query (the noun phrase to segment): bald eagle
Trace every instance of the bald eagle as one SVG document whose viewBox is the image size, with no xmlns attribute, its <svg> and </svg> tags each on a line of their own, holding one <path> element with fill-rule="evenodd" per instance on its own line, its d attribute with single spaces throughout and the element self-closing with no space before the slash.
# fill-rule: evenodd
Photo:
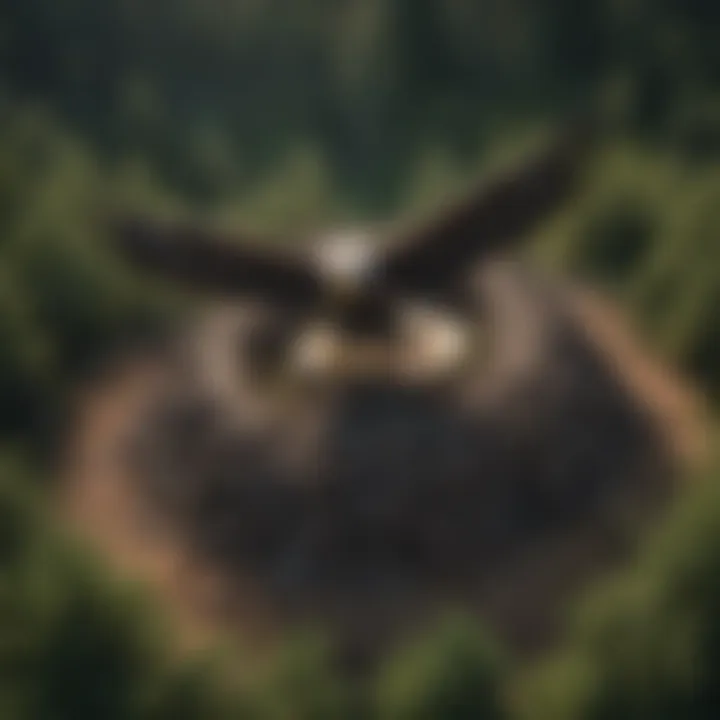
<svg viewBox="0 0 720 720">
<path fill-rule="evenodd" d="M 511 257 L 508 252 L 576 190 L 592 143 L 585 127 L 564 132 L 540 156 L 484 183 L 431 217 L 399 230 L 334 230 L 291 246 L 263 238 L 135 217 L 116 217 L 111 226 L 114 247 L 137 268 L 219 297 L 217 306 L 184 332 L 162 391 L 136 420 L 130 461 L 137 495 L 178 526 L 196 556 L 210 560 L 229 578 L 248 575 L 282 613 L 331 622 L 346 645 L 361 654 L 386 642 L 426 609 L 449 598 L 479 607 L 513 643 L 530 646 L 548 636 L 569 578 L 578 578 L 615 553 L 621 535 L 611 532 L 612 507 L 663 495 L 676 461 L 653 413 L 613 364 L 612 353 L 587 331 L 574 307 L 580 296 L 572 282 L 555 280 Z"/>
</svg>

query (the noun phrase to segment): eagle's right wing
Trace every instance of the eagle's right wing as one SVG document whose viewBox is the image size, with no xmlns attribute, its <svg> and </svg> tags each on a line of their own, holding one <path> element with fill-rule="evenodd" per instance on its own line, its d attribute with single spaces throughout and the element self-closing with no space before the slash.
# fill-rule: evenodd
<svg viewBox="0 0 720 720">
<path fill-rule="evenodd" d="M 183 224 L 163 224 L 140 217 L 114 217 L 110 224 L 113 245 L 126 260 L 141 269 L 171 280 L 178 281 L 191 287 L 233 295 L 253 295 L 293 305 L 308 305 L 319 301 L 323 294 L 322 279 L 308 256 L 265 244 L 258 238 L 249 241 L 247 236 L 233 237 Z"/>
</svg>

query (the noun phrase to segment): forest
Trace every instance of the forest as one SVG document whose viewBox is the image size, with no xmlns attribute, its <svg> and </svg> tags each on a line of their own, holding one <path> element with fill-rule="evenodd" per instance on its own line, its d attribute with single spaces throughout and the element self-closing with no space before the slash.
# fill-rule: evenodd
<svg viewBox="0 0 720 720">
<path fill-rule="evenodd" d="M 638 559 L 621 573 L 601 580 L 570 612 L 561 644 L 529 667 L 513 658 L 477 619 L 455 615 L 385 663 L 371 683 L 358 687 L 336 673 L 315 638 L 288 638 L 287 647 L 260 678 L 241 683 L 233 673 L 243 648 L 221 648 L 190 660 L 178 659 L 162 608 L 141 588 L 124 582 L 52 517 L 53 467 L 77 384 L 140 330 L 149 336 L 177 319 L 187 302 L 132 274 L 110 254 L 95 221 L 97 209 L 122 202 L 163 214 L 201 216 L 260 229 L 313 228 L 337 219 L 365 220 L 412 215 L 449 197 L 495 162 L 528 146 L 541 133 L 581 108 L 593 107 L 608 134 L 582 200 L 538 233 L 530 245 L 537 261 L 600 284 L 623 308 L 658 355 L 693 379 L 715 415 L 720 399 L 720 148 L 720 6 L 704 0 L 395 0 L 61 0 L 2 0 L 0 18 L 0 717 L 12 720 L 324 718 L 595 720 L 709 720 L 720 715 L 720 463 L 688 479 L 688 489 L 638 550 Z"/>
</svg>

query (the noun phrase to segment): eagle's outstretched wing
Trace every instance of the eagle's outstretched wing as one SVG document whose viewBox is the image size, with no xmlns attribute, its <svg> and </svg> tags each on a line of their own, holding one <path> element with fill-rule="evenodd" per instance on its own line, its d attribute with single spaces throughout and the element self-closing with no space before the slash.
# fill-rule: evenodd
<svg viewBox="0 0 720 720">
<path fill-rule="evenodd" d="M 321 278 L 309 258 L 302 254 L 272 246 L 257 239 L 237 238 L 179 223 L 165 224 L 138 217 L 114 217 L 110 223 L 110 232 L 113 245 L 125 259 L 139 268 L 192 287 L 233 295 L 254 295 L 293 305 L 308 305 L 319 301 L 323 294 Z"/>
<path fill-rule="evenodd" d="M 371 294 L 380 298 L 408 291 L 423 293 L 449 290 L 457 286 L 465 270 L 473 267 L 476 261 L 520 238 L 572 193 L 589 146 L 589 126 L 582 124 L 574 127 L 540 157 L 496 180 L 483 184 L 463 200 L 432 218 L 389 239 L 386 249 L 371 265 Z M 329 291 L 328 282 L 337 273 L 309 252 L 293 252 L 257 238 L 224 237 L 219 233 L 182 224 L 163 225 L 143 218 L 123 217 L 110 222 L 114 243 L 123 255 L 137 266 L 194 287 L 229 294 L 250 294 L 296 306 L 306 306 L 321 302 Z"/>
<path fill-rule="evenodd" d="M 574 190 L 592 135 L 589 124 L 581 123 L 561 135 L 555 143 L 539 157 L 497 179 L 482 184 L 461 201 L 445 209 L 432 218 L 389 239 L 387 251 L 377 270 L 385 285 L 399 290 L 432 291 L 452 288 L 464 271 L 484 256 L 506 247 L 523 236 L 538 222 L 563 202 Z"/>
</svg>

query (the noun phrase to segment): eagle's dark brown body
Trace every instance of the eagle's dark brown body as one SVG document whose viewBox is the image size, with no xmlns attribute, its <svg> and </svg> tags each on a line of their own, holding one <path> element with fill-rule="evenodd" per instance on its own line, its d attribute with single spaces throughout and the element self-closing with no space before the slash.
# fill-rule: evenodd
<svg viewBox="0 0 720 720">
<path fill-rule="evenodd" d="M 194 557 L 207 561 L 226 578 L 250 578 L 282 616 L 329 622 L 345 649 L 373 652 L 435 608 L 458 603 L 482 610 L 504 637 L 525 648 L 547 640 L 571 588 L 624 549 L 637 519 L 668 494 L 677 458 L 660 414 L 627 373 L 622 358 L 585 323 L 577 288 L 516 262 L 483 256 L 520 232 L 567 189 L 575 156 L 562 146 L 560 151 L 412 234 L 411 239 L 377 261 L 375 275 L 337 302 L 344 310 L 332 314 L 334 341 L 325 352 L 345 355 L 310 374 L 294 371 L 295 343 L 326 322 L 329 303 L 311 266 L 209 243 L 182 230 L 174 247 L 166 242 L 167 233 L 133 223 L 123 229 L 131 256 L 147 265 L 197 284 L 251 290 L 255 298 L 220 307 L 186 332 L 166 365 L 164 387 L 134 419 L 126 457 L 135 495 L 178 528 Z M 430 325 L 420 326 L 425 345 L 411 345 L 403 311 L 423 301 L 443 308 L 462 325 L 466 348 L 444 372 L 432 352 L 441 345 Z"/>
</svg>

